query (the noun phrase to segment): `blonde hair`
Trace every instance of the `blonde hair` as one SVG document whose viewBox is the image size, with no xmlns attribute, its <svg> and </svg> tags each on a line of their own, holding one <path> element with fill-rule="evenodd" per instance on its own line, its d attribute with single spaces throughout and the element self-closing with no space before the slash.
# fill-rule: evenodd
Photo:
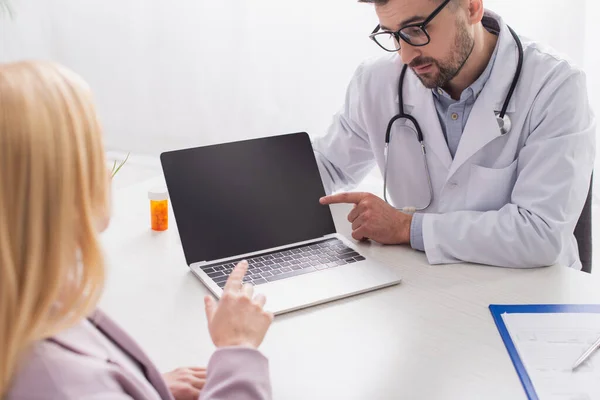
<svg viewBox="0 0 600 400">
<path fill-rule="evenodd" d="M 104 266 L 98 238 L 98 220 L 108 208 L 108 181 L 101 131 L 89 89 L 80 77 L 64 68 L 50 62 L 23 62 L 0 65 L 0 399 L 7 393 L 11 380 L 26 349 L 35 341 L 49 337 L 77 323 L 95 308 L 104 283 Z"/>
</svg>

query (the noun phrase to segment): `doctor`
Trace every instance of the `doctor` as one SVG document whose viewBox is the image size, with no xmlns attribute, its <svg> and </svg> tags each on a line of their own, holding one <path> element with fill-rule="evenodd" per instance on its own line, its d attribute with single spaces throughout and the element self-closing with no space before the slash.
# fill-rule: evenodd
<svg viewBox="0 0 600 400">
<path fill-rule="evenodd" d="M 370 37 L 389 55 L 361 64 L 349 85 L 344 107 L 336 116 L 328 134 L 313 143 L 327 194 L 358 185 L 376 163 L 385 178 L 385 199 L 366 193 L 341 193 L 321 198 L 321 204 L 355 203 L 348 217 L 356 240 L 370 239 L 385 244 L 406 244 L 425 252 L 431 264 L 455 263 L 461 261 L 516 268 L 547 266 L 556 263 L 581 270 L 574 230 L 586 199 L 595 156 L 595 121 L 589 106 L 584 73 L 550 48 L 518 37 L 500 17 L 484 9 L 482 0 L 362 0 L 374 4 L 380 23 Z"/>
</svg>

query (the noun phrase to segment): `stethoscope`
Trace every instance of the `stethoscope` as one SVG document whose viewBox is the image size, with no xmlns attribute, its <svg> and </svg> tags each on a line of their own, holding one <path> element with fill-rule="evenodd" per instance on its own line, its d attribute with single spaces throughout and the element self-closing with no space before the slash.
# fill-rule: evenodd
<svg viewBox="0 0 600 400">
<path fill-rule="evenodd" d="M 412 213 L 425 210 L 433 203 L 433 189 L 427 161 L 424 137 L 418 122 L 415 118 L 409 115 L 404 112 L 403 95 L 403 83 L 407 71 L 408 65 L 405 64 L 401 72 L 398 89 L 399 113 L 391 119 L 388 125 L 385 137 L 384 160 L 384 200 L 391 205 L 387 198 L 388 155 L 391 131 L 394 123 L 401 119 L 409 120 L 414 126 L 417 139 L 421 146 L 421 150 L 428 182 L 430 195 L 427 205 L 423 207 L 404 207 L 397 210 L 408 213 Z M 515 41 L 518 48 L 518 63 L 514 77 L 508 93 L 500 112 L 495 112 L 496 118 L 501 134 L 504 135 L 511 131 L 512 124 L 511 119 L 506 113 L 511 99 L 520 77 L 523 61 L 524 54 L 522 44 L 518 36 L 512 28 L 508 28 Z"/>
</svg>

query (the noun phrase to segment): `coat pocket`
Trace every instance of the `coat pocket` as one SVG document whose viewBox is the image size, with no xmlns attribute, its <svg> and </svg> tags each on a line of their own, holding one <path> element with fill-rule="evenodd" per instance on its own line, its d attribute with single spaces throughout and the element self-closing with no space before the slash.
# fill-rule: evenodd
<svg viewBox="0 0 600 400">
<path fill-rule="evenodd" d="M 475 211 L 485 211 L 498 210 L 510 202 L 512 192 L 516 181 L 517 169 L 517 159 L 508 166 L 503 168 L 488 168 L 473 164 L 471 167 L 466 200 L 467 209 Z"/>
</svg>

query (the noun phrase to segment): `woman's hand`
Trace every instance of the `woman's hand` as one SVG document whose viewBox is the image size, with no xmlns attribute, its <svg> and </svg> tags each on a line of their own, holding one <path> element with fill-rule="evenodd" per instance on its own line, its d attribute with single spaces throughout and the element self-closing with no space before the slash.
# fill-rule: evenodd
<svg viewBox="0 0 600 400">
<path fill-rule="evenodd" d="M 200 390 L 204 387 L 206 380 L 206 368 L 192 367 L 188 368 L 180 368 L 162 375 L 169 389 L 175 400 L 199 400 Z"/>
<path fill-rule="evenodd" d="M 253 285 L 249 284 L 242 285 L 242 280 L 248 268 L 247 262 L 243 261 L 233 269 L 224 288 L 223 295 L 218 303 L 210 296 L 205 296 L 205 308 L 208 321 L 209 332 L 216 347 L 244 346 L 256 349 L 262 343 L 267 331 L 273 320 L 273 314 L 265 311 L 263 307 L 266 301 L 265 295 L 259 294 L 253 297 Z"/>
</svg>

